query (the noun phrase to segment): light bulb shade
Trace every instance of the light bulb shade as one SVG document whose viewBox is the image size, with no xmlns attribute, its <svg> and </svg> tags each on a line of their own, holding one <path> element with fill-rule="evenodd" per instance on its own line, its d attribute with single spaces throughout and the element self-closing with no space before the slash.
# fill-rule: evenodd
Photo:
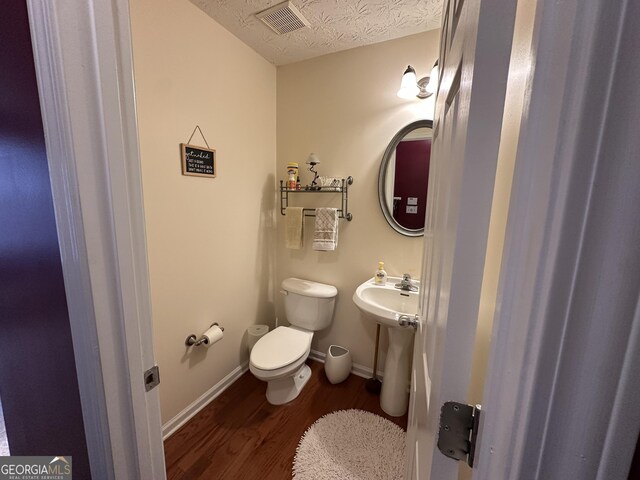
<svg viewBox="0 0 640 480">
<path fill-rule="evenodd" d="M 417 79 L 415 69 L 409 65 L 405 71 L 402 78 L 400 88 L 397 93 L 398 97 L 408 99 L 414 98 L 419 94 L 420 90 L 417 83 Z"/>
<path fill-rule="evenodd" d="M 438 61 L 436 61 L 432 69 L 430 76 L 430 80 L 426 87 L 426 91 L 431 94 L 435 94 L 438 88 L 439 74 L 439 70 Z"/>
<path fill-rule="evenodd" d="M 314 153 L 311 153 L 308 158 L 306 162 L 308 164 L 312 165 L 312 166 L 320 163 L 319 157 Z"/>
</svg>

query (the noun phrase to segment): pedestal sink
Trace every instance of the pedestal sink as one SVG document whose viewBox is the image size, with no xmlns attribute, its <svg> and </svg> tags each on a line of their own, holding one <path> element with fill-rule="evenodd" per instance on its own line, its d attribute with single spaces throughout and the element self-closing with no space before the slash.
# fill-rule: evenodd
<svg viewBox="0 0 640 480">
<path fill-rule="evenodd" d="M 391 416 L 401 416 L 406 413 L 408 404 L 408 393 L 407 388 L 410 376 L 411 350 L 414 334 L 414 328 L 401 326 L 400 321 L 414 318 L 418 308 L 418 292 L 403 291 L 394 287 L 403 279 L 396 277 L 388 277 L 386 285 L 376 285 L 373 279 L 368 280 L 359 286 L 353 296 L 353 301 L 366 318 L 386 326 L 389 333 L 389 346 L 386 357 L 380 404 L 383 410 Z M 413 281 L 418 287 L 420 282 Z"/>
</svg>

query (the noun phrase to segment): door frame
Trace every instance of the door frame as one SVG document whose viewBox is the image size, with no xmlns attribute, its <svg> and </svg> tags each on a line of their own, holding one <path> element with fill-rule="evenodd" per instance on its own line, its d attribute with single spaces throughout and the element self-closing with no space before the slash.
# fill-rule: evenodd
<svg viewBox="0 0 640 480">
<path fill-rule="evenodd" d="M 138 147 L 129 9 L 128 0 L 57 0 L 27 0 L 32 40 L 54 204 L 90 465 L 93 478 L 166 479 L 158 389 L 145 392 L 143 373 L 154 364 L 151 312 L 140 163 Z"/>
<path fill-rule="evenodd" d="M 579 477 L 587 471 L 598 479 L 626 479 L 640 429 L 640 412 L 637 406 L 640 388 L 636 373 L 640 358 L 640 297 L 633 306 L 630 301 L 615 321 L 604 322 L 586 318 L 577 325 L 574 307 L 590 301 L 580 290 L 598 291 L 599 303 L 610 307 L 634 277 L 624 270 L 586 278 L 583 272 L 598 259 L 599 244 L 593 233 L 615 228 L 620 243 L 634 240 L 640 221 L 616 211 L 621 198 L 632 198 L 633 187 L 615 184 L 616 194 L 606 197 L 601 194 L 609 174 L 602 164 L 617 165 L 640 148 L 640 141 L 628 135 L 611 148 L 606 133 L 640 123 L 640 94 L 625 90 L 624 98 L 616 94 L 621 85 L 630 86 L 640 73 L 640 63 L 629 50 L 629 43 L 640 44 L 640 35 L 627 20 L 640 13 L 640 9 L 628 0 L 562 1 L 538 0 L 532 40 L 532 64 L 529 76 L 516 159 L 487 378 L 484 392 L 479 451 L 473 479 L 564 478 Z M 599 365 L 610 370 L 604 374 L 595 370 L 591 382 L 567 383 L 567 376 L 579 373 L 575 365 Z M 626 343 L 605 348 L 585 348 L 585 338 L 605 338 L 606 333 L 626 337 Z M 600 415 L 580 414 L 567 409 L 567 398 L 577 399 L 576 411 L 589 407 Z M 617 385 L 611 392 L 594 386 L 608 377 Z M 640 265 L 640 253 L 629 249 L 629 264 Z M 597 210 L 609 206 L 615 213 L 605 217 Z M 630 174 L 637 178 L 639 168 L 626 165 Z M 582 335 L 571 334 L 578 327 Z"/>
</svg>

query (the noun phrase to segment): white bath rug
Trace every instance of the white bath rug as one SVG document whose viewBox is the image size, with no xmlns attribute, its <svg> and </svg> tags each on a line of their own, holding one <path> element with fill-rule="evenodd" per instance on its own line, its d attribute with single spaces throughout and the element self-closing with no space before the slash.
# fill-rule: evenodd
<svg viewBox="0 0 640 480">
<path fill-rule="evenodd" d="M 293 480 L 392 480 L 401 479 L 404 473 L 406 433 L 398 426 L 383 417 L 366 411 L 351 409 L 330 413 L 317 420 L 305 433 L 299 442 L 293 465 Z"/>
</svg>

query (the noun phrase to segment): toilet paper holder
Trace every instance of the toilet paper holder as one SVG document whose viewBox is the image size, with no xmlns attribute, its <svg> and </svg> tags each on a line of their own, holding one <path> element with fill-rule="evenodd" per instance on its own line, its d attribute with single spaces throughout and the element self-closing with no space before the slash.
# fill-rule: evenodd
<svg viewBox="0 0 640 480">
<path fill-rule="evenodd" d="M 197 346 L 201 345 L 206 342 L 206 338 L 204 336 L 199 339 L 198 340 L 196 334 L 191 334 L 186 338 L 185 343 L 186 346 Z M 209 328 L 213 327 L 214 326 L 218 326 L 223 333 L 224 331 L 224 327 L 222 327 L 216 322 L 212 324 L 211 324 Z"/>
</svg>

